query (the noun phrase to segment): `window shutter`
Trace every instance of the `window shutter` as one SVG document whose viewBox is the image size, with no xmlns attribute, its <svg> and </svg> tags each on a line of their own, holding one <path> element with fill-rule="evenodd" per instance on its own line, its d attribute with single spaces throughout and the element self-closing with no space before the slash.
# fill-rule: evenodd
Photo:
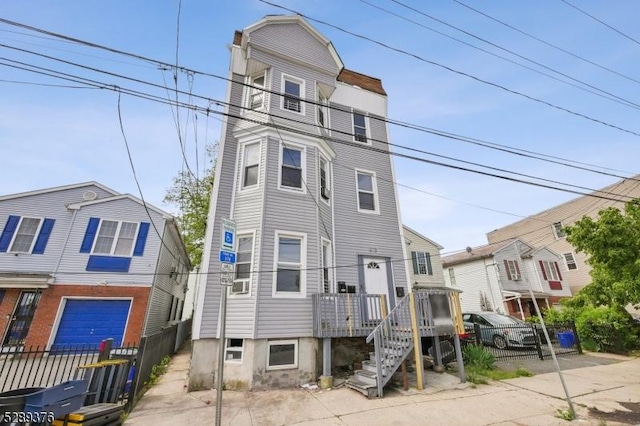
<svg viewBox="0 0 640 426">
<path fill-rule="evenodd" d="M 413 273 L 418 276 L 419 272 L 417 260 L 417 255 L 415 251 L 412 251 L 411 254 L 412 261 L 413 267 Z"/>
<path fill-rule="evenodd" d="M 44 254 L 45 249 L 47 244 L 55 222 L 55 219 L 45 218 L 39 234 L 36 240 L 36 242 L 32 251 L 32 254 Z"/>
<path fill-rule="evenodd" d="M 15 232 L 21 216 L 16 216 L 10 215 L 8 218 L 3 231 L 0 237 L 0 252 L 7 252 L 14 233 Z"/>
<path fill-rule="evenodd" d="M 558 274 L 559 281 L 560 280 L 562 280 L 562 277 L 559 266 L 557 262 L 554 262 L 555 267 Z"/>
<path fill-rule="evenodd" d="M 521 279 L 521 275 L 519 267 L 519 265 L 518 261 L 514 261 L 515 269 L 519 279 Z"/>
<path fill-rule="evenodd" d="M 539 263 L 542 273 L 544 281 L 545 280 L 547 280 L 547 276 L 545 270 L 543 261 L 539 261 Z"/>
<path fill-rule="evenodd" d="M 426 262 L 427 266 L 427 271 L 428 275 L 433 275 L 432 264 L 431 265 L 430 253 L 425 253 Z"/>
<path fill-rule="evenodd" d="M 140 225 L 138 234 L 133 254 L 135 256 L 142 256 L 144 253 L 144 251 L 148 234 L 150 223 L 146 222 L 141 222 Z"/>
<path fill-rule="evenodd" d="M 90 253 L 94 242 L 100 221 L 100 219 L 91 217 L 89 220 L 80 250 L 80 253 Z"/>
<path fill-rule="evenodd" d="M 507 276 L 508 280 L 512 280 L 512 279 L 509 267 L 508 262 L 507 260 L 502 261 L 504 262 L 505 269 Z"/>
</svg>

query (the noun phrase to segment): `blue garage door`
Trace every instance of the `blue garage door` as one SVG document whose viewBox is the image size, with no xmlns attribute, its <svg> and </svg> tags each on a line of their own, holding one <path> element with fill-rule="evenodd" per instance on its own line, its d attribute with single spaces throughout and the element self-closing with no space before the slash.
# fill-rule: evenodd
<svg viewBox="0 0 640 426">
<path fill-rule="evenodd" d="M 122 343 L 131 300 L 68 299 L 65 306 L 53 346 L 55 348 L 71 345 L 98 345 L 103 339 L 113 338 L 114 347 Z"/>
</svg>

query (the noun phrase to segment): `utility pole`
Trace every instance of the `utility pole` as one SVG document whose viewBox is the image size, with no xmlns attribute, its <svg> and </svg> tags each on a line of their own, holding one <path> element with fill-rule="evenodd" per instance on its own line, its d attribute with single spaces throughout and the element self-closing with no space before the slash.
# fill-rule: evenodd
<svg viewBox="0 0 640 426">
<path fill-rule="evenodd" d="M 530 282 L 526 273 L 526 268 L 523 267 L 522 274 L 524 279 L 528 285 L 530 296 L 532 300 L 537 314 L 549 349 L 563 388 L 572 418 L 575 418 L 576 416 L 573 404 L 560 367 L 545 324 L 543 317 L 536 299 Z M 514 245 L 518 260 L 521 259 L 520 253 L 518 245 L 518 240 Z"/>
</svg>

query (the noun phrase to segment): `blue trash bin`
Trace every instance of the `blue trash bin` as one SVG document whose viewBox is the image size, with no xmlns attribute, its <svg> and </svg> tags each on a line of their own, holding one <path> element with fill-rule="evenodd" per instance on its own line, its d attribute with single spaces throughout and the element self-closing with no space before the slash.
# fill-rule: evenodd
<svg viewBox="0 0 640 426">
<path fill-rule="evenodd" d="M 572 331 L 568 331 L 566 332 L 561 332 L 557 333 L 558 340 L 561 348 L 570 348 L 574 346 L 575 344 L 575 337 L 573 332 Z"/>
</svg>

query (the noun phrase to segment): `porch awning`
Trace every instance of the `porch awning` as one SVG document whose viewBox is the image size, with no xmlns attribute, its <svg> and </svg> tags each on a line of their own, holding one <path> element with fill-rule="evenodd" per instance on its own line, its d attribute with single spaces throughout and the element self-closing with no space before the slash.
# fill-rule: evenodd
<svg viewBox="0 0 640 426">
<path fill-rule="evenodd" d="M 513 291 L 503 290 L 502 293 L 503 297 L 503 301 L 507 301 L 517 299 L 532 299 L 529 291 L 522 292 L 517 292 Z M 533 292 L 535 298 L 542 298 L 542 299 L 550 297 L 551 295 L 547 293 L 543 292 L 537 292 Z"/>
</svg>

